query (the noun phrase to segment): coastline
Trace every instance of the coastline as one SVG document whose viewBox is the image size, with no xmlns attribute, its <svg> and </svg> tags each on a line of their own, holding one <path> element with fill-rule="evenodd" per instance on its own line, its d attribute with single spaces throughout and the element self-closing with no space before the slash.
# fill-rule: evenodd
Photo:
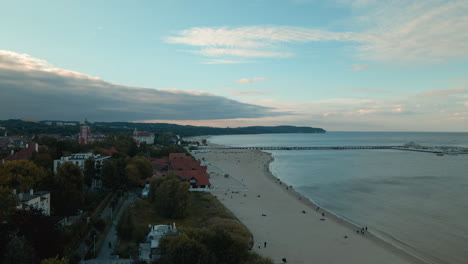
<svg viewBox="0 0 468 264">
<path fill-rule="evenodd" d="M 274 176 L 269 169 L 269 165 L 274 159 L 270 153 L 253 150 L 211 150 L 205 153 L 198 153 L 193 156 L 199 159 L 204 159 L 212 178 L 213 193 L 227 208 L 231 210 L 252 233 L 255 239 L 254 250 L 263 256 L 272 258 L 275 263 L 281 263 L 282 257 L 286 257 L 289 263 L 343 263 L 430 263 L 368 232 L 364 234 L 356 234 L 356 230 L 361 230 L 356 225 L 322 208 L 317 212 L 317 205 Z M 311 231 L 294 234 L 282 231 L 279 235 L 278 228 L 289 226 Z M 291 212 L 284 212 L 283 208 L 296 210 L 296 217 L 291 218 Z M 325 221 L 320 221 L 321 213 L 325 213 Z M 309 246 L 302 246 L 310 242 L 315 250 L 311 250 Z M 268 247 L 263 247 L 264 240 L 268 240 Z M 278 243 L 274 240 L 283 240 L 287 243 Z M 268 219 L 277 219 L 277 221 L 264 221 Z M 262 199 L 265 195 L 269 196 L 267 200 Z M 229 174 L 228 178 L 223 177 L 225 173 Z M 268 194 L 263 193 L 268 191 L 273 192 Z M 260 193 L 256 199 L 255 193 Z M 277 209 L 273 204 L 277 203 Z M 260 249 L 257 244 L 261 243 Z"/>
<path fill-rule="evenodd" d="M 361 227 L 347 219 L 341 217 L 330 211 L 306 197 L 301 194 L 293 188 L 290 185 L 287 193 L 288 193 L 299 200 L 302 203 L 312 209 L 320 207 L 320 212 L 324 212 L 328 215 L 328 219 L 353 231 L 359 230 L 363 227 Z M 365 231 L 365 237 L 369 240 L 400 256 L 405 259 L 411 262 L 409 263 L 426 264 L 434 264 L 433 262 L 429 261 L 409 252 L 403 248 L 401 248 L 372 233 L 372 231 Z M 269 169 L 270 165 L 274 160 L 272 154 L 267 152 L 262 151 L 270 156 L 271 160 L 266 164 L 266 171 L 265 176 L 275 183 L 280 183 L 286 188 L 288 185 L 275 176 Z"/>
</svg>

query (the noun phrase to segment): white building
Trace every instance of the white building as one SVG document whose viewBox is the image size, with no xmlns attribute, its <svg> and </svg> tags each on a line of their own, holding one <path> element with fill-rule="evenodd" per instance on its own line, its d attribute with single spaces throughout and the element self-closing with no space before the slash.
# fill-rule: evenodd
<svg viewBox="0 0 468 264">
<path fill-rule="evenodd" d="M 95 155 L 91 153 L 75 153 L 70 156 L 62 157 L 58 160 L 54 160 L 54 173 L 57 173 L 57 170 L 59 166 L 67 162 L 71 162 L 79 167 L 83 170 L 84 169 L 85 161 L 89 158 L 93 158 L 95 162 L 95 167 L 98 169 L 102 168 L 103 162 L 105 160 L 111 157 L 109 156 L 102 156 L 99 154 Z"/>
<path fill-rule="evenodd" d="M 155 137 L 154 133 L 144 132 L 138 132 L 136 128 L 135 129 L 133 133 L 133 139 L 139 144 L 144 142 L 149 145 L 155 144 L 154 143 Z"/>
<path fill-rule="evenodd" d="M 42 210 L 44 215 L 50 215 L 50 192 L 42 191 L 38 192 L 34 192 L 32 188 L 28 193 L 21 193 L 17 194 L 17 196 L 19 200 L 19 205 L 16 207 L 19 209 L 26 209 L 33 208 Z M 16 195 L 16 189 L 12 192 Z"/>
<path fill-rule="evenodd" d="M 139 248 L 139 259 L 148 263 L 152 262 L 160 258 L 160 245 L 159 243 L 161 238 L 168 235 L 173 235 L 177 234 L 177 230 L 175 224 L 171 225 L 160 225 L 150 226 L 150 231 L 147 235 L 144 243 L 140 243 Z"/>
</svg>

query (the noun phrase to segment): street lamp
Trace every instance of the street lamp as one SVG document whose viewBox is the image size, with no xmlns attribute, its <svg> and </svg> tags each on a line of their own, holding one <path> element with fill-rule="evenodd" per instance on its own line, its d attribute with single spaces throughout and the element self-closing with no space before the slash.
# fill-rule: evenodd
<svg viewBox="0 0 468 264">
<path fill-rule="evenodd" d="M 95 241 L 96 235 L 94 235 L 93 245 L 94 249 L 94 257 L 96 257 L 96 248 Z"/>
</svg>

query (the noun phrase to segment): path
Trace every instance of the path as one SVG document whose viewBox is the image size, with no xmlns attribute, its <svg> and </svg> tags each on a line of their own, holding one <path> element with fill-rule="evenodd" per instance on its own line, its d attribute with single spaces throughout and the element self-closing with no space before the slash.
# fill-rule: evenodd
<svg viewBox="0 0 468 264">
<path fill-rule="evenodd" d="M 129 194 L 128 198 L 124 201 L 117 214 L 113 219 L 111 223 L 112 226 L 110 228 L 108 233 L 105 238 L 105 240 L 102 245 L 100 252 L 97 255 L 97 259 L 110 259 L 115 248 L 116 248 L 118 239 L 116 227 L 121 214 L 126 207 L 135 200 L 136 196 L 134 193 L 129 193 Z M 110 243 L 111 247 L 108 247 Z"/>
</svg>

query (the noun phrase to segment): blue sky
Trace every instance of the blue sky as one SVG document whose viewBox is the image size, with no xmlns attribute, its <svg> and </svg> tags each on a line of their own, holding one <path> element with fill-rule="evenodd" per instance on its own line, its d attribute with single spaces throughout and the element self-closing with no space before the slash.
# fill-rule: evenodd
<svg viewBox="0 0 468 264">
<path fill-rule="evenodd" d="M 0 2 L 3 11 L 0 20 L 0 70 L 12 80 L 0 79 L 0 87 L 6 95 L 0 118 L 77 119 L 83 106 L 90 111 L 81 113 L 90 119 L 123 120 L 162 120 L 168 122 L 221 126 L 268 125 L 296 125 L 319 126 L 329 130 L 416 131 L 468 131 L 468 2 L 439 0 L 413 1 L 338 0 L 332 1 L 304 0 L 226 1 L 6 1 Z M 58 95 L 53 102 L 64 100 L 64 106 L 74 105 L 73 114 L 63 110 L 61 115 L 31 107 L 29 112 L 5 106 L 23 95 L 32 94 L 39 99 L 30 102 L 38 107 L 49 104 L 46 94 Z M 63 99 L 71 96 L 84 100 L 71 103 Z M 122 94 L 118 100 L 110 94 Z M 93 111 L 103 113 L 107 115 L 94 115 Z M 151 89 L 151 96 L 142 88 Z"/>
</svg>

